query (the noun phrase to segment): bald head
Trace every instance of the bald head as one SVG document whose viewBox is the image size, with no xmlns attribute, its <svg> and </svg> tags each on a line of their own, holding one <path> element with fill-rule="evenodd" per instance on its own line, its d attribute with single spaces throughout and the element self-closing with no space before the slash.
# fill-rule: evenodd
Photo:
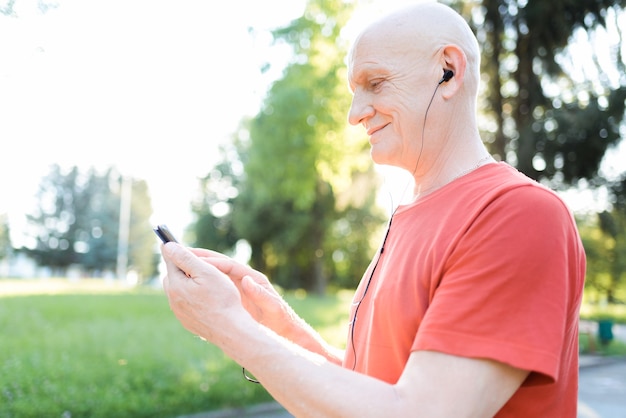
<svg viewBox="0 0 626 418">
<path fill-rule="evenodd" d="M 476 96 L 478 87 L 480 64 L 480 52 L 476 38 L 466 22 L 459 14 L 449 7 L 435 2 L 424 2 L 404 7 L 382 17 L 365 28 L 355 41 L 351 53 L 351 57 L 362 43 L 377 43 L 381 45 L 398 59 L 419 61 L 423 62 L 430 59 L 437 59 L 437 55 L 445 46 L 454 45 L 465 55 L 466 65 L 464 71 L 464 91 L 471 96 Z"/>
</svg>

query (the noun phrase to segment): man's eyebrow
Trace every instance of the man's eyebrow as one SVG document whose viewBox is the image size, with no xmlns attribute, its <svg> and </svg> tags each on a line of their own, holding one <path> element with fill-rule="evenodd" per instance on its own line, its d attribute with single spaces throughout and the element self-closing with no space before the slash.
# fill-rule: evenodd
<svg viewBox="0 0 626 418">
<path fill-rule="evenodd" d="M 365 63 L 360 65 L 355 69 L 354 67 L 349 74 L 350 83 L 360 84 L 370 76 L 375 73 L 381 73 L 381 75 L 384 75 L 382 70 L 378 69 L 374 64 L 369 64 Z"/>
</svg>

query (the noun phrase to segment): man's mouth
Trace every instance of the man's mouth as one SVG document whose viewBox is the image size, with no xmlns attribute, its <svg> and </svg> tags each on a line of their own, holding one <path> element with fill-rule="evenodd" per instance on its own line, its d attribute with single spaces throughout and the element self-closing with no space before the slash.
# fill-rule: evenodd
<svg viewBox="0 0 626 418">
<path fill-rule="evenodd" d="M 371 136 L 377 132 L 389 125 L 387 124 L 383 125 L 381 125 L 374 127 L 368 129 L 367 132 L 368 136 Z"/>
</svg>

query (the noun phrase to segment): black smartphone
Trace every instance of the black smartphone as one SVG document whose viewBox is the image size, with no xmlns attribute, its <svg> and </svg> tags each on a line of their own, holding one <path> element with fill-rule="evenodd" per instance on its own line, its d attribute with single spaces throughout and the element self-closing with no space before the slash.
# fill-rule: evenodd
<svg viewBox="0 0 626 418">
<path fill-rule="evenodd" d="M 164 244 L 170 242 L 178 242 L 171 232 L 165 224 L 162 224 L 157 226 L 157 227 L 153 229 L 156 234 L 161 240 Z"/>
<path fill-rule="evenodd" d="M 171 232 L 165 224 L 161 224 L 154 228 L 152 229 L 161 240 L 164 244 L 170 242 L 178 242 Z M 188 273 L 184 272 L 187 277 L 191 277 Z"/>
</svg>

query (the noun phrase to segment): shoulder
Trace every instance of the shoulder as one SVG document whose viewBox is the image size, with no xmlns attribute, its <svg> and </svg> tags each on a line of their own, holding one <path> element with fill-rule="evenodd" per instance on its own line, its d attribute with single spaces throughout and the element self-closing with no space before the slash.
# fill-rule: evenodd
<svg viewBox="0 0 626 418">
<path fill-rule="evenodd" d="M 571 212 L 563 200 L 554 191 L 532 179 L 505 163 L 496 163 L 484 167 L 473 176 L 466 179 L 466 183 L 458 185 L 465 189 L 468 193 L 478 197 L 479 201 L 483 208 L 491 206 L 505 208 L 512 213 L 521 213 L 534 218 L 538 214 L 544 215 L 553 214 L 567 219 L 571 219 Z"/>
<path fill-rule="evenodd" d="M 455 216 L 464 217 L 465 221 L 461 239 L 480 242 L 480 246 L 492 246 L 492 251 L 510 250 L 512 245 L 518 253 L 523 250 L 530 252 L 543 251 L 547 253 L 558 250 L 555 245 L 565 250 L 563 243 L 568 242 L 575 246 L 579 244 L 578 230 L 572 213 L 560 196 L 552 190 L 531 179 L 504 162 L 484 167 L 457 185 L 458 189 L 453 196 L 454 201 L 449 201 Z"/>
</svg>

